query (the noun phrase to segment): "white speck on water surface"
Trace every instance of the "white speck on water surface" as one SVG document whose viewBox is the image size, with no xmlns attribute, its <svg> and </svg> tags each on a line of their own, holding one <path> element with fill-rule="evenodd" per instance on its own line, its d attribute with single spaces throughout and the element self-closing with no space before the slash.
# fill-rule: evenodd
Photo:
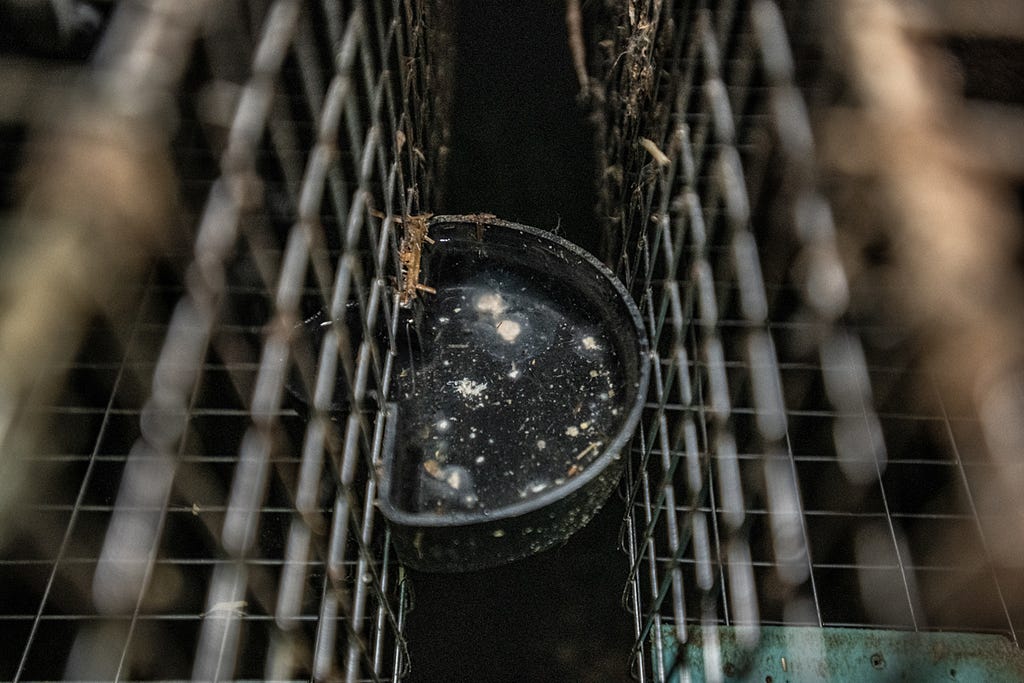
<svg viewBox="0 0 1024 683">
<path fill-rule="evenodd" d="M 585 421 L 586 422 L 582 422 L 579 426 L 581 430 L 585 430 L 589 428 L 590 427 L 590 423 Z"/>
<path fill-rule="evenodd" d="M 543 440 L 538 440 L 537 442 L 537 446 L 538 450 L 544 450 L 546 447 L 546 442 Z"/>
<path fill-rule="evenodd" d="M 515 379 L 519 376 L 521 371 L 516 367 L 515 363 L 513 363 L 511 370 L 507 373 L 507 377 L 511 379 Z"/>
<path fill-rule="evenodd" d="M 507 309 L 507 305 L 499 293 L 489 293 L 480 295 L 476 300 L 475 305 L 476 309 L 481 312 L 488 313 L 494 316 L 500 316 Z"/>
<path fill-rule="evenodd" d="M 587 350 L 596 350 L 600 349 L 600 348 L 593 336 L 588 336 L 583 338 L 582 343 L 583 348 Z"/>
<path fill-rule="evenodd" d="M 503 339 L 507 342 L 514 342 L 521 332 L 521 325 L 517 322 L 510 320 L 502 320 L 497 324 L 496 329 L 499 335 Z"/>
<path fill-rule="evenodd" d="M 579 429 L 574 425 L 569 427 L 565 430 L 565 434 L 571 437 L 575 437 L 579 435 Z"/>
<path fill-rule="evenodd" d="M 499 529 L 492 532 L 492 536 L 496 538 L 500 538 L 504 536 L 505 532 Z"/>
<path fill-rule="evenodd" d="M 534 493 L 538 493 L 542 491 L 548 487 L 549 483 L 547 482 L 535 482 L 537 483 L 530 484 L 529 487 L 530 492 Z"/>
<path fill-rule="evenodd" d="M 458 307 L 453 310 L 454 313 L 458 313 L 462 311 L 461 307 Z"/>
<path fill-rule="evenodd" d="M 476 382 L 468 378 L 464 378 L 460 380 L 448 382 L 453 384 L 458 394 L 464 398 L 471 398 L 481 396 L 488 386 L 486 383 Z"/>
<path fill-rule="evenodd" d="M 462 480 L 460 472 L 457 469 L 446 477 L 446 481 L 451 488 L 455 489 L 459 489 L 461 486 Z"/>
<path fill-rule="evenodd" d="M 447 419 L 442 419 L 436 423 L 437 430 L 442 432 L 447 431 L 451 426 L 451 422 Z"/>
<path fill-rule="evenodd" d="M 592 370 L 589 372 L 589 376 L 593 378 L 598 377 L 599 375 L 598 371 L 594 370 Z"/>
<path fill-rule="evenodd" d="M 481 455 L 482 456 L 477 456 L 475 459 L 475 463 L 478 464 L 483 464 L 485 461 L 485 457 Z"/>
<path fill-rule="evenodd" d="M 449 318 L 445 317 L 439 317 L 438 320 L 438 322 L 443 323 L 447 323 L 449 320 Z"/>
</svg>

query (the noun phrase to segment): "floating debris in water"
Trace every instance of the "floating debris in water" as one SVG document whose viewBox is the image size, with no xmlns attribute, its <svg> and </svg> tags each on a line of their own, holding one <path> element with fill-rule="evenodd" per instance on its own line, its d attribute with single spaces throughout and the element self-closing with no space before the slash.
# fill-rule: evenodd
<svg viewBox="0 0 1024 683">
<path fill-rule="evenodd" d="M 487 293 L 479 296 L 475 303 L 476 309 L 481 312 L 488 313 L 495 316 L 499 316 L 505 312 L 507 305 L 502 296 L 497 293 Z"/>
<path fill-rule="evenodd" d="M 497 324 L 496 329 L 500 337 L 509 343 L 514 342 L 521 332 L 521 325 L 517 322 L 508 319 L 501 321 Z"/>
<path fill-rule="evenodd" d="M 476 382 L 468 378 L 464 378 L 457 381 L 448 382 L 454 386 L 458 394 L 465 398 L 471 398 L 480 397 L 487 388 L 487 383 L 480 382 Z"/>
</svg>

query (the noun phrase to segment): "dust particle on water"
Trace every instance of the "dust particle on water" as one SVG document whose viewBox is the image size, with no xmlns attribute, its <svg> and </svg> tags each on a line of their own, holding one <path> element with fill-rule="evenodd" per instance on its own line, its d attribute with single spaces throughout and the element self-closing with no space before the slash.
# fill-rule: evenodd
<svg viewBox="0 0 1024 683">
<path fill-rule="evenodd" d="M 448 382 L 454 386 L 457 393 L 464 398 L 473 398 L 480 397 L 487 388 L 488 384 L 481 382 L 476 382 L 468 378 L 463 378 L 459 380 Z"/>
</svg>

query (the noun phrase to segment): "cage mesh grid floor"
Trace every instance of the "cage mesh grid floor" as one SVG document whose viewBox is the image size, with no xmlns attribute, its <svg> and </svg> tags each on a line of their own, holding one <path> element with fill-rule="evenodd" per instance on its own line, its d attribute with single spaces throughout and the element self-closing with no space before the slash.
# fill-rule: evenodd
<svg viewBox="0 0 1024 683">
<path fill-rule="evenodd" d="M 375 406 L 387 393 L 390 365 L 387 343 L 395 312 L 388 276 L 397 270 L 397 240 L 390 216 L 414 213 L 431 198 L 429 152 L 444 133 L 428 121 L 444 103 L 443 88 L 427 87 L 433 65 L 444 57 L 444 31 L 424 32 L 436 18 L 424 4 L 308 4 L 284 0 L 270 3 L 125 3 L 116 10 L 98 53 L 97 81 L 114 83 L 107 107 L 136 107 L 175 153 L 183 213 L 178 240 L 193 236 L 194 244 L 173 251 L 139 283 L 120 283 L 122 297 L 140 302 L 125 318 L 98 316 L 77 360 L 43 369 L 68 388 L 20 417 L 51 429 L 48 448 L 23 456 L 39 485 L 23 492 L 3 559 L 5 655 L 0 676 L 11 679 L 254 678 L 332 677 L 355 681 L 400 677 L 407 666 L 401 633 L 404 588 L 381 524 L 375 524 L 373 463 L 381 446 Z M 145 96 L 116 91 L 124 67 L 167 76 L 154 113 L 144 108 Z M 180 119 L 174 140 L 158 126 Z M 313 313 L 332 322 L 313 329 L 306 321 Z M 191 64 L 167 68 L 191 54 Z"/>
</svg>

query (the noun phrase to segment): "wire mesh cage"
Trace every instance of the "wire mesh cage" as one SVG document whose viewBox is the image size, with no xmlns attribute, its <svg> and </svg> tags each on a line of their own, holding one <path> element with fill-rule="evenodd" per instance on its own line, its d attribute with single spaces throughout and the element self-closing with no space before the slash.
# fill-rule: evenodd
<svg viewBox="0 0 1024 683">
<path fill-rule="evenodd" d="M 390 217 L 413 214 L 429 203 L 444 141 L 446 95 L 433 70 L 447 58 L 443 12 L 423 3 L 177 2 L 120 2 L 109 16 L 93 59 L 54 93 L 39 92 L 34 78 L 67 72 L 65 63 L 6 64 L 4 81 L 19 84 L 38 101 L 10 117 L 12 145 L 33 115 L 47 115 L 24 144 L 28 190 L 10 239 L 27 242 L 7 280 L 10 306 L 4 320 L 4 465 L 26 485 L 4 496 L 3 679 L 252 678 L 397 679 L 405 669 L 402 577 L 375 516 L 373 464 L 382 441 L 378 414 L 390 380 L 389 333 L 397 305 L 389 279 L 396 271 L 397 239 Z"/>
<path fill-rule="evenodd" d="M 1019 70 L 1020 23 L 992 20 L 1014 12 L 993 2 L 991 18 L 970 20 L 953 4 L 842 3 L 815 10 L 758 2 L 718 3 L 630 3 L 608 17 L 591 84 L 603 113 L 605 240 L 620 275 L 643 303 L 655 352 L 655 384 L 627 484 L 625 546 L 633 563 L 625 599 L 635 618 L 634 672 L 643 680 L 742 680 L 957 679 L 955 657 L 886 666 L 885 657 L 918 656 L 937 645 L 974 651 L 984 639 L 963 643 L 905 635 L 940 630 L 1000 634 L 1010 641 L 987 641 L 1010 663 L 1020 620 L 1020 559 L 1009 539 L 1020 532 L 1020 497 L 1012 492 L 1019 455 L 1016 438 L 1020 318 L 1019 209 L 1013 197 L 1020 167 L 987 145 L 1010 138 L 1021 120 L 1016 91 L 984 69 Z M 1019 662 L 1002 671 L 961 668 L 961 676 L 1016 680 Z M 968 131 L 1000 120 L 987 144 Z M 882 636 L 850 627 L 899 629 Z"/>
<path fill-rule="evenodd" d="M 403 243 L 429 213 L 449 210 L 446 168 L 452 119 L 455 13 L 449 2 L 416 1 L 178 0 L 0 2 L 7 53 L 0 61 L 0 138 L 5 146 L 0 321 L 0 679 L 399 680 L 410 674 L 410 582 L 375 506 L 402 304 L 410 304 Z M 1024 19 L 1015 4 L 847 0 L 817 8 L 772 0 L 568 2 L 563 50 L 593 131 L 601 257 L 632 292 L 651 341 L 649 395 L 619 489 L 625 504 L 621 535 L 592 542 L 629 558 L 621 596 L 636 639 L 615 657 L 638 680 L 1020 680 L 1018 630 L 1024 618 L 1022 511 L 1020 200 Z"/>
</svg>

